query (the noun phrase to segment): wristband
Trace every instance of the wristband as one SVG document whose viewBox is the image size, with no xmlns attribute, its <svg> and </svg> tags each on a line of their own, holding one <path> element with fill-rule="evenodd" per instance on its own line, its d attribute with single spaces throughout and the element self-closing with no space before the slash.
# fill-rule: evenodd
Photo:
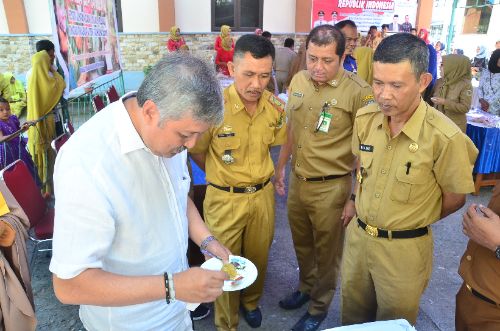
<svg viewBox="0 0 500 331">
<path fill-rule="evenodd" d="M 171 301 L 174 301 L 175 299 L 175 290 L 174 285 L 173 276 L 170 272 L 168 275 L 168 280 L 169 296 Z"/>
<path fill-rule="evenodd" d="M 350 200 L 355 201 L 356 197 L 356 194 L 352 193 L 350 197 Z"/>
<path fill-rule="evenodd" d="M 217 240 L 213 235 L 211 235 L 209 236 L 203 240 L 200 246 L 200 249 L 203 250 L 207 250 L 207 248 L 208 244 L 212 241 Z"/>
<path fill-rule="evenodd" d="M 169 278 L 167 273 L 164 273 L 163 277 L 164 277 L 165 292 L 165 296 L 167 304 L 170 304 L 170 287 Z"/>
</svg>

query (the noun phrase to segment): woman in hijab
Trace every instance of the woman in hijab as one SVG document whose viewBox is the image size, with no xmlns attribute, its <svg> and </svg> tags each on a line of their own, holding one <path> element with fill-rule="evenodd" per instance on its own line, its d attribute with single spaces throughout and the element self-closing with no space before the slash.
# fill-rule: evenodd
<svg viewBox="0 0 500 331">
<path fill-rule="evenodd" d="M 488 67 L 483 72 L 479 83 L 478 92 L 479 100 L 482 110 L 489 112 L 497 116 L 500 116 L 500 49 L 496 49 L 492 54 L 488 63 Z"/>
<path fill-rule="evenodd" d="M 227 64 L 233 61 L 234 48 L 232 46 L 232 39 L 230 36 L 226 36 L 222 41 L 221 48 L 217 52 L 216 56 L 215 61 L 217 68 L 217 72 L 219 72 L 226 76 L 229 76 L 229 72 Z"/>
<path fill-rule="evenodd" d="M 65 85 L 64 80 L 60 74 L 52 68 L 51 60 L 47 51 L 43 50 L 34 54 L 31 60 L 32 65 L 31 74 L 29 78 L 29 89 L 27 95 L 27 121 L 34 121 L 44 118 L 28 130 L 28 149 L 38 170 L 38 174 L 42 182 L 42 191 L 49 194 L 52 192 L 52 178 L 55 156 L 50 146 L 51 142 L 55 137 L 56 133 L 55 128 L 55 114 L 51 113 L 58 103 L 62 95 Z"/>
<path fill-rule="evenodd" d="M 441 71 L 441 77 L 437 82 L 435 86 L 433 96 L 431 100 L 438 110 L 445 114 L 449 118 L 465 133 L 467 124 L 466 113 L 470 110 L 473 89 L 471 83 L 470 63 L 468 57 L 461 55 L 452 55 L 443 56 Z"/>
<path fill-rule="evenodd" d="M 486 54 L 486 47 L 484 46 L 478 46 L 476 50 L 477 54 L 476 55 L 472 60 L 471 64 L 472 68 L 472 73 L 476 79 L 480 79 L 481 72 L 487 67 Z"/>
<path fill-rule="evenodd" d="M 173 52 L 179 50 L 182 46 L 186 44 L 184 39 L 180 34 L 180 29 L 176 26 L 172 26 L 170 30 L 170 35 L 167 43 L 167 47 L 170 52 Z"/>
<path fill-rule="evenodd" d="M 214 47 L 216 52 L 220 49 L 222 48 L 222 41 L 225 37 L 229 36 L 230 37 L 231 30 L 230 26 L 226 25 L 222 25 L 220 35 L 216 38 Z M 231 48 L 234 48 L 234 41 L 232 41 Z"/>
<path fill-rule="evenodd" d="M 418 37 L 423 40 L 427 45 L 429 52 L 429 60 L 428 71 L 432 76 L 432 80 L 426 90 L 424 94 L 424 100 L 429 103 L 432 92 L 437 79 L 437 54 L 435 49 L 430 42 L 428 38 L 428 32 L 426 28 L 421 28 L 418 34 Z"/>
<path fill-rule="evenodd" d="M 11 72 L 5 72 L 4 75 L 4 79 L 9 83 L 8 88 L 9 88 L 10 96 L 8 100 L 9 102 L 11 111 L 14 116 L 20 117 L 23 111 L 26 107 L 26 93 L 23 85 L 21 81 L 17 80 L 16 79 Z"/>
</svg>

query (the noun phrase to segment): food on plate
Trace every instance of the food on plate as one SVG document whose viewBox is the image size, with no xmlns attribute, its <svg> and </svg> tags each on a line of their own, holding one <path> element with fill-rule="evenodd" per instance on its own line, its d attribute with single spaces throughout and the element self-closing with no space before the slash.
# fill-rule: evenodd
<svg viewBox="0 0 500 331">
<path fill-rule="evenodd" d="M 237 281 L 242 279 L 243 277 L 240 275 L 239 275 L 235 265 L 231 262 L 232 263 L 226 263 L 222 266 L 221 271 L 223 271 L 227 273 L 231 281 Z"/>
</svg>

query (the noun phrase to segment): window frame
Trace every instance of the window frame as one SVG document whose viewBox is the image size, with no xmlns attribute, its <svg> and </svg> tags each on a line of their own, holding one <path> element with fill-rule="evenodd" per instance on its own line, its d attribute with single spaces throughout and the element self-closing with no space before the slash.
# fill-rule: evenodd
<svg viewBox="0 0 500 331">
<path fill-rule="evenodd" d="M 231 0 L 234 1 L 234 26 L 231 26 L 231 30 L 235 32 L 252 32 L 258 28 L 262 28 L 263 22 L 263 4 L 264 0 L 258 0 L 259 10 L 259 21 L 258 26 L 252 27 L 241 27 L 241 0 Z M 211 0 L 211 32 L 220 32 L 220 27 L 215 27 L 215 10 L 216 4 L 214 3 L 218 0 Z"/>
</svg>

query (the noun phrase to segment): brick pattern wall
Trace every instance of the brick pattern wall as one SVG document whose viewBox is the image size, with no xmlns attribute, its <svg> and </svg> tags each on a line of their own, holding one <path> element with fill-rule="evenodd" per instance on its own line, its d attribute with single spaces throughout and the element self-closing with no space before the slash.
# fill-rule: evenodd
<svg viewBox="0 0 500 331">
<path fill-rule="evenodd" d="M 161 57 L 167 53 L 166 44 L 168 37 L 168 33 L 157 33 L 153 34 L 119 34 L 122 64 L 125 71 L 142 71 L 145 66 L 155 64 Z M 5 59 L 0 62 L 0 73 L 10 71 L 16 74 L 22 74 L 29 70 L 31 66 L 30 60 L 35 51 L 35 45 L 38 40 L 47 39 L 51 39 L 52 35 L 38 35 L 34 36 L 28 35 L 6 35 L 0 36 L 0 58 Z M 204 34 L 185 34 L 183 35 L 192 54 L 212 62 L 216 54 L 213 50 L 213 45 L 217 34 L 213 33 L 208 33 Z M 305 41 L 306 34 L 281 34 L 273 36 L 272 41 L 275 46 L 282 46 L 285 39 L 289 37 L 295 39 L 295 48 L 297 50 L 301 43 Z M 235 40 L 241 35 L 235 34 L 234 36 Z"/>
</svg>

